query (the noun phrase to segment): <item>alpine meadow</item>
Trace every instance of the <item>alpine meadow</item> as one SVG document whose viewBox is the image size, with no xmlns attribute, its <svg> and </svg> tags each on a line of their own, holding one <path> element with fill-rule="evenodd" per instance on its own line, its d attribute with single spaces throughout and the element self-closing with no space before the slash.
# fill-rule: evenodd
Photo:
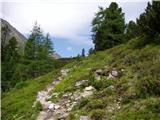
<svg viewBox="0 0 160 120">
<path fill-rule="evenodd" d="M 4 5 L 0 11 L 1 21 L 1 119 L 4 120 L 160 120 L 160 1 L 156 0 L 136 3 L 125 0 L 128 2 L 118 1 L 110 1 L 105 2 L 95 1 L 60 1 L 37 1 L 33 0 L 28 2 L 24 0 L 24 2 L 0 2 Z M 32 27 L 28 22 L 35 22 Z M 20 22 L 22 18 L 23 23 Z M 141 9 L 142 11 L 137 11 Z"/>
</svg>

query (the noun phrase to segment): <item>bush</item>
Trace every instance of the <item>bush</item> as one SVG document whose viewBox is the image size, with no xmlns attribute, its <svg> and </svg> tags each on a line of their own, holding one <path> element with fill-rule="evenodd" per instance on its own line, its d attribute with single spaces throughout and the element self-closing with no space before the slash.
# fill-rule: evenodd
<svg viewBox="0 0 160 120">
<path fill-rule="evenodd" d="M 70 113 L 67 118 L 67 120 L 75 120 L 76 119 L 75 115 L 76 114 Z"/>
<path fill-rule="evenodd" d="M 43 110 L 42 106 L 40 102 L 37 102 L 36 107 L 36 108 L 38 111 L 42 111 Z"/>
<path fill-rule="evenodd" d="M 99 90 L 103 88 L 104 87 L 104 83 L 103 80 L 96 80 L 92 83 L 92 87 L 93 85 L 95 89 Z"/>
<path fill-rule="evenodd" d="M 93 120 L 103 120 L 101 119 L 105 118 L 105 111 L 100 109 L 95 109 L 97 110 L 93 110 L 90 115 L 90 118 Z"/>
<path fill-rule="evenodd" d="M 156 95 L 160 96 L 160 88 L 159 90 L 160 86 L 160 81 L 158 80 L 154 80 L 148 77 L 144 77 L 144 78 L 140 80 L 137 86 L 137 87 L 139 90 L 140 95 L 144 96 L 151 95 Z"/>
<path fill-rule="evenodd" d="M 89 103 L 89 99 L 85 98 L 84 98 L 82 99 L 81 99 L 80 103 L 78 107 L 79 107 L 79 109 L 84 107 L 85 106 Z"/>
<path fill-rule="evenodd" d="M 97 109 L 102 109 L 106 107 L 106 103 L 105 105 L 102 100 L 93 100 L 89 102 L 86 107 L 88 110 Z"/>
</svg>

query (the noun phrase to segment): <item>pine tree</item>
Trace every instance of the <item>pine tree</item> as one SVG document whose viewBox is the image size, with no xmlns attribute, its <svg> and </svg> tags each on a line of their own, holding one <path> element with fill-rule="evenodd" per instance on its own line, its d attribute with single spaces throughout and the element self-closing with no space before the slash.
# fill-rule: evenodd
<svg viewBox="0 0 160 120">
<path fill-rule="evenodd" d="M 1 58 L 2 62 L 4 59 L 3 60 L 5 53 L 6 49 L 5 51 L 6 43 L 7 39 L 6 39 L 9 34 L 10 31 L 7 25 L 1 28 L 1 56 L 2 60 Z"/>
<path fill-rule="evenodd" d="M 93 27 L 92 28 L 93 36 L 92 34 L 93 40 L 94 45 L 95 43 L 95 50 L 102 50 L 107 49 L 119 44 L 123 43 L 124 41 L 123 37 L 125 28 L 124 13 L 122 13 L 122 9 L 118 7 L 117 3 L 113 2 L 112 2 L 109 7 L 105 9 L 101 7 L 99 7 L 99 12 L 97 13 L 95 18 L 93 19 L 92 24 Z"/>
<path fill-rule="evenodd" d="M 127 41 L 139 35 L 138 30 L 137 24 L 133 21 L 132 20 L 128 22 L 130 23 L 127 24 L 126 33 L 126 37 Z"/>
<path fill-rule="evenodd" d="M 85 49 L 83 47 L 81 56 L 84 57 L 85 57 Z"/>
<path fill-rule="evenodd" d="M 43 55 L 42 56 L 44 57 L 48 57 L 49 55 L 53 54 L 54 50 L 53 52 L 53 45 L 49 35 L 49 34 L 48 32 L 45 38 L 44 39 L 43 44 L 42 48 L 43 46 Z"/>
<path fill-rule="evenodd" d="M 152 4 L 148 3 L 148 5 L 145 11 L 145 12 L 140 15 L 139 19 L 137 19 L 138 26 L 140 30 L 141 33 L 145 36 L 145 40 L 144 42 L 145 44 L 150 43 L 160 43 L 160 21 L 159 23 L 160 19 L 160 2 L 156 1 L 153 1 Z"/>
<path fill-rule="evenodd" d="M 94 50 L 93 48 L 90 48 L 88 52 L 89 55 L 93 54 Z"/>
<path fill-rule="evenodd" d="M 18 50 L 16 38 L 14 37 L 12 37 L 9 41 L 8 45 L 6 45 L 5 50 L 5 55 L 3 57 L 4 61 L 2 63 L 2 77 L 1 75 L 2 79 L 2 90 L 4 90 L 9 89 L 9 88 L 14 86 L 15 81 L 12 81 L 12 76 L 13 78 L 14 71 L 18 62 L 20 58 L 20 55 L 18 54 Z"/>
<path fill-rule="evenodd" d="M 33 60 L 37 60 L 41 59 L 41 53 L 39 52 L 42 52 L 42 43 L 44 39 L 43 33 L 39 25 L 37 25 L 37 22 L 36 22 L 31 32 L 31 35 L 30 35 L 28 40 L 26 44 L 25 51 L 25 58 Z"/>
</svg>

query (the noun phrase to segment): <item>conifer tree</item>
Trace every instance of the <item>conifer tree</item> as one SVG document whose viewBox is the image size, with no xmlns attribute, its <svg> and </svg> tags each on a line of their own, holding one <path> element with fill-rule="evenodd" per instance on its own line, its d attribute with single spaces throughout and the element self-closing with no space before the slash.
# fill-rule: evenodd
<svg viewBox="0 0 160 120">
<path fill-rule="evenodd" d="M 85 49 L 83 47 L 81 56 L 84 57 L 85 57 Z"/>
<path fill-rule="evenodd" d="M 145 11 L 145 12 L 140 15 L 139 19 L 137 19 L 138 26 L 140 30 L 141 33 L 146 37 L 144 42 L 146 43 L 144 44 L 149 43 L 160 43 L 160 21 L 159 23 L 160 19 L 160 2 L 156 1 L 153 1 L 152 4 L 148 3 L 148 5 Z"/>
<path fill-rule="evenodd" d="M 43 46 L 43 57 L 48 57 L 49 55 L 53 54 L 54 50 L 53 52 L 53 45 L 51 40 L 50 37 L 49 33 L 48 32 L 45 38 L 44 39 L 43 44 L 42 48 Z"/>
<path fill-rule="evenodd" d="M 9 89 L 9 88 L 14 86 L 15 81 L 12 81 L 12 77 L 17 64 L 20 58 L 20 55 L 18 54 L 18 50 L 16 38 L 14 37 L 12 37 L 9 41 L 8 45 L 6 45 L 5 50 L 5 55 L 3 57 L 4 61 L 2 63 L 2 79 L 1 77 L 2 83 L 2 90 L 4 90 Z"/>
<path fill-rule="evenodd" d="M 90 48 L 88 52 L 89 55 L 93 54 L 94 50 L 93 48 Z"/>
<path fill-rule="evenodd" d="M 96 13 L 96 17 L 93 19 L 92 24 L 93 27 L 92 28 L 93 36 L 92 34 L 93 40 L 94 45 L 95 43 L 95 50 L 102 50 L 107 49 L 124 42 L 124 41 L 123 37 L 125 28 L 124 13 L 122 13 L 122 9 L 118 7 L 118 4 L 114 2 L 112 2 L 109 7 L 105 9 L 101 7 L 99 7 L 99 11 L 100 12 Z"/>
<path fill-rule="evenodd" d="M 42 43 L 44 39 L 44 37 L 41 29 L 39 25 L 37 25 L 37 22 L 36 22 L 31 32 L 31 35 L 30 35 L 28 40 L 26 44 L 25 51 L 25 58 L 33 60 L 37 60 L 41 59 L 41 53 L 39 52 L 42 52 Z"/>
<path fill-rule="evenodd" d="M 137 24 L 133 21 L 132 20 L 128 22 L 130 23 L 127 24 L 126 33 L 126 37 L 127 41 L 139 35 L 138 30 Z"/>
</svg>

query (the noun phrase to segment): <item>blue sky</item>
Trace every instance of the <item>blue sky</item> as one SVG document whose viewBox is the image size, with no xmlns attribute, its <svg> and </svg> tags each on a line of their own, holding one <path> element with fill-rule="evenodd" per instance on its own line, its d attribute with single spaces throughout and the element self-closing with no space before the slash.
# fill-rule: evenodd
<svg viewBox="0 0 160 120">
<path fill-rule="evenodd" d="M 84 47 L 87 53 L 88 49 L 94 46 L 91 39 L 91 22 L 94 16 L 94 15 L 98 10 L 98 6 L 108 7 L 112 0 L 108 0 L 106 3 L 106 0 L 4 0 L 0 0 L 0 17 L 5 19 L 6 20 L 10 23 L 23 34 L 26 35 L 30 32 L 33 26 L 35 21 L 37 21 L 41 26 L 45 34 L 49 32 L 51 37 L 54 44 L 55 51 L 63 57 L 70 57 L 77 56 L 77 54 L 81 53 L 82 48 L 83 49 Z M 147 5 L 148 0 L 134 0 L 134 2 L 130 2 L 130 0 L 113 0 L 118 2 L 119 6 L 122 7 L 123 11 L 125 14 L 126 23 L 130 20 L 136 20 L 136 19 L 144 10 Z"/>
<path fill-rule="evenodd" d="M 54 43 L 54 48 L 61 56 L 66 57 L 73 57 L 79 55 L 77 54 L 81 54 L 82 48 L 85 48 L 86 54 L 87 54 L 89 48 L 90 48 L 94 45 L 89 45 L 83 44 L 85 45 L 79 45 L 72 42 L 69 42 L 71 41 L 64 38 L 58 38 L 52 37 L 52 39 Z M 90 37 L 89 35 L 88 37 Z"/>
</svg>

